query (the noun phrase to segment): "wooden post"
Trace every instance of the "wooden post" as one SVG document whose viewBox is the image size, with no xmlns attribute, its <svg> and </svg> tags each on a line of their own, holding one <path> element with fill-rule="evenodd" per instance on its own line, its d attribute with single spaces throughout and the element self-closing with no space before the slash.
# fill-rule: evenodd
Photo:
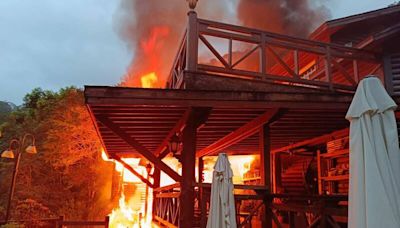
<svg viewBox="0 0 400 228">
<path fill-rule="evenodd" d="M 321 196 L 323 193 L 322 183 L 321 174 L 321 163 L 320 150 L 318 150 L 317 153 L 317 163 L 318 179 L 318 192 Z"/>
<path fill-rule="evenodd" d="M 267 187 L 267 194 L 271 193 L 271 156 L 270 128 L 268 124 L 261 127 L 259 134 L 260 161 L 261 177 L 261 183 Z M 272 216 L 270 208 L 271 200 L 269 197 L 265 197 L 264 202 L 265 207 L 264 214 L 264 218 L 262 222 L 262 228 L 272 228 Z"/>
<path fill-rule="evenodd" d="M 265 74 L 266 74 L 267 59 L 266 54 L 266 44 L 265 33 L 261 34 L 260 53 L 259 51 L 260 56 L 259 61 L 259 72 L 264 75 Z"/>
<path fill-rule="evenodd" d="M 332 67 L 331 66 L 332 61 L 331 50 L 329 46 L 326 47 L 325 65 L 325 73 L 328 79 L 329 84 L 329 88 L 332 92 L 334 90 L 333 83 Z"/>
<path fill-rule="evenodd" d="M 295 74 L 296 74 L 300 76 L 299 73 L 299 66 L 298 55 L 299 57 L 298 53 L 298 50 L 296 49 L 293 54 L 294 56 L 294 70 Z"/>
<path fill-rule="evenodd" d="M 290 211 L 289 213 L 288 211 L 289 215 L 289 228 L 293 228 L 297 227 L 295 225 L 295 212 Z"/>
<path fill-rule="evenodd" d="M 105 218 L 105 228 L 109 228 L 109 224 L 110 218 L 111 217 L 107 216 Z"/>
<path fill-rule="evenodd" d="M 282 172 L 281 157 L 281 153 L 276 153 L 274 157 L 274 172 L 273 174 L 275 178 L 274 185 L 275 193 L 282 193 L 277 191 L 281 188 L 281 183 L 282 175 L 281 177 Z"/>
<path fill-rule="evenodd" d="M 62 228 L 63 227 L 64 217 L 65 216 L 60 216 L 56 223 L 56 227 L 58 228 Z"/>
<path fill-rule="evenodd" d="M 193 184 L 195 183 L 195 170 L 196 138 L 197 128 L 195 124 L 193 119 L 190 119 L 183 131 L 183 149 L 181 157 L 182 167 L 181 193 L 179 198 L 180 202 L 180 214 L 179 218 L 180 222 L 180 227 L 193 227 L 194 215 L 194 188 Z"/>
<path fill-rule="evenodd" d="M 198 175 L 199 179 L 198 181 L 200 185 L 199 187 L 199 199 L 200 214 L 201 218 L 200 219 L 200 226 L 201 228 L 205 228 L 207 224 L 206 209 L 206 200 L 204 196 L 203 188 L 201 185 L 203 182 L 204 181 L 203 178 L 204 162 L 203 157 L 199 157 L 198 160 L 199 161 L 198 166 Z"/>
<path fill-rule="evenodd" d="M 353 60 L 353 66 L 354 76 L 354 80 L 358 83 L 360 79 L 359 78 L 358 62 L 357 60 Z"/>
<path fill-rule="evenodd" d="M 187 37 L 186 40 L 187 44 L 186 55 L 186 70 L 191 71 L 196 71 L 197 69 L 198 55 L 198 28 L 197 13 L 194 11 L 190 11 L 189 10 L 188 15 Z"/>
<path fill-rule="evenodd" d="M 154 188 L 156 188 L 160 187 L 160 179 L 161 171 L 155 167 L 154 166 L 153 179 L 153 184 Z M 153 220 L 154 220 L 156 209 L 154 209 L 158 206 L 159 207 L 160 205 L 157 205 L 156 202 L 156 193 L 157 192 L 153 191 L 153 195 L 152 212 Z"/>
<path fill-rule="evenodd" d="M 12 201 L 14 194 L 16 182 L 17 175 L 18 173 L 18 169 L 21 158 L 21 149 L 20 149 L 22 145 L 20 145 L 19 151 L 15 161 L 14 166 L 13 174 L 8 198 L 8 202 L 6 212 L 5 223 L 7 224 L 10 218 L 11 213 Z"/>
</svg>

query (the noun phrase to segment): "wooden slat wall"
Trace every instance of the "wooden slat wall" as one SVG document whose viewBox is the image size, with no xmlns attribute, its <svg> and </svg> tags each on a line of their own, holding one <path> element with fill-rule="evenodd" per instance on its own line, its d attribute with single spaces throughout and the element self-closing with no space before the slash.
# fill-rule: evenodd
<svg viewBox="0 0 400 228">
<path fill-rule="evenodd" d="M 400 52 L 393 54 L 390 57 L 390 69 L 392 77 L 393 93 L 393 95 L 395 95 L 399 96 L 400 94 Z"/>
</svg>

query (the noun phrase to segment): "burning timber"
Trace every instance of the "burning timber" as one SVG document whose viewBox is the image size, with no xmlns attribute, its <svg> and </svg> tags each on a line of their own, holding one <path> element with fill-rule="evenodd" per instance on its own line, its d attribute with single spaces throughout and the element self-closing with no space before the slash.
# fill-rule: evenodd
<svg viewBox="0 0 400 228">
<path fill-rule="evenodd" d="M 400 37 L 399 25 L 400 7 L 395 6 L 383 9 L 326 22 L 307 39 L 303 39 L 201 19 L 192 10 L 188 14 L 188 24 L 164 89 L 85 86 L 86 102 L 103 144 L 106 156 L 124 167 L 123 172 L 132 171 L 131 181 L 122 173 L 123 185 L 128 186 L 123 192 L 125 197 L 129 194 L 129 184 L 134 182 L 149 187 L 146 210 L 140 207 L 136 212 L 128 212 L 128 219 L 145 218 L 144 212 L 150 219 L 164 227 L 205 227 L 210 196 L 209 171 L 218 152 L 227 152 L 233 160 L 237 160 L 235 187 L 235 197 L 237 209 L 237 220 L 241 227 L 251 224 L 257 227 L 285 226 L 298 227 L 318 226 L 323 227 L 337 227 L 347 223 L 348 180 L 349 176 L 348 123 L 344 117 L 358 82 L 367 75 L 373 74 L 379 76 L 394 99 L 400 101 L 399 71 L 400 67 L 400 49 L 396 42 Z M 216 37 L 227 45 L 227 53 L 220 53 L 219 45 L 212 42 Z M 199 58 L 199 53 L 208 52 L 212 57 L 212 61 Z M 145 76 L 149 87 L 156 79 L 151 73 Z M 128 202 L 122 198 L 119 209 L 124 211 Z M 141 160 L 150 165 L 148 169 L 138 167 Z M 244 52 L 236 53 L 238 43 Z M 173 151 L 171 143 L 176 143 L 177 148 Z"/>
</svg>

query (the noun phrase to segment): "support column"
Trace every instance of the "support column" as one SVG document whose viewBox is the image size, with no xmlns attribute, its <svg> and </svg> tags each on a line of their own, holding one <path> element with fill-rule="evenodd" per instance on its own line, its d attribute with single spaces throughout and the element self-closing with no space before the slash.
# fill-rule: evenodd
<svg viewBox="0 0 400 228">
<path fill-rule="evenodd" d="M 195 183 L 195 170 L 196 138 L 197 128 L 192 119 L 187 124 L 182 133 L 183 139 L 183 149 L 181 157 L 182 167 L 181 193 L 179 198 L 180 202 L 180 215 L 179 217 L 180 223 L 179 227 L 193 227 L 194 215 L 194 188 L 193 184 Z"/>
<path fill-rule="evenodd" d="M 196 71 L 197 69 L 198 55 L 198 28 L 197 13 L 192 10 L 188 12 L 188 20 L 186 44 L 187 45 L 186 56 L 186 69 L 184 70 L 192 71 Z"/>
<path fill-rule="evenodd" d="M 280 192 L 282 185 L 281 187 L 282 179 L 282 172 L 281 157 L 281 153 L 277 153 L 273 156 L 274 158 L 274 172 L 272 173 L 274 176 L 274 183 L 273 189 L 274 187 L 274 193 L 283 193 L 281 192 Z"/>
<path fill-rule="evenodd" d="M 207 200 L 205 197 L 204 193 L 203 188 L 201 185 L 203 182 L 204 181 L 203 178 L 204 162 L 203 157 L 199 157 L 198 160 L 198 173 L 199 181 L 198 181 L 200 185 L 199 187 L 199 202 L 201 220 L 200 221 L 200 226 L 201 228 L 205 228 L 207 224 L 206 209 L 206 204 Z"/>
<path fill-rule="evenodd" d="M 161 172 L 159 168 L 154 167 L 153 178 L 153 184 L 154 188 L 159 188 L 160 186 L 160 180 Z M 154 219 L 155 214 L 156 210 L 156 207 L 161 205 L 157 205 L 156 200 L 156 193 L 153 188 L 153 196 L 152 209 L 153 221 Z"/>
<path fill-rule="evenodd" d="M 259 134 L 260 144 L 259 142 L 260 151 L 260 155 L 261 183 L 267 187 L 267 195 L 264 199 L 264 218 L 262 221 L 262 228 L 272 228 L 272 215 L 270 207 L 271 201 L 269 197 L 272 188 L 271 181 L 271 149 L 270 132 L 270 128 L 268 124 L 266 124 L 261 127 Z"/>
</svg>

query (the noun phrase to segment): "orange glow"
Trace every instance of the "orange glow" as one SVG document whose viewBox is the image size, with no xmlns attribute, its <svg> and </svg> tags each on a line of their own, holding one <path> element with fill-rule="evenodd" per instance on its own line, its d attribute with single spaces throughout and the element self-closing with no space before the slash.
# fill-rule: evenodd
<svg viewBox="0 0 400 228">
<path fill-rule="evenodd" d="M 110 214 L 110 228 L 123 228 L 130 227 L 128 228 L 151 227 L 152 213 L 152 189 L 148 187 L 148 193 L 146 199 L 146 185 L 140 181 L 140 179 L 134 175 L 119 162 L 108 158 L 103 149 L 102 152 L 102 158 L 106 161 L 110 161 L 115 163 L 115 170 L 120 173 L 123 184 L 118 206 L 114 208 Z M 123 158 L 123 161 L 128 164 L 144 177 L 147 177 L 147 171 L 145 167 L 139 165 L 140 158 Z M 147 212 L 145 212 L 146 208 L 146 200 L 147 202 Z M 129 193 L 128 195 L 124 193 Z"/>
<path fill-rule="evenodd" d="M 182 168 L 181 164 L 176 158 L 172 157 L 167 157 L 163 159 L 164 164 L 165 163 L 179 174 L 183 173 L 182 172 Z M 163 172 L 161 172 L 160 179 L 160 185 L 161 187 L 169 185 L 176 183 L 173 179 Z"/>
<path fill-rule="evenodd" d="M 120 85 L 127 86 L 140 86 L 144 88 L 161 88 L 164 84 L 165 78 L 161 78 L 167 76 L 168 72 L 165 71 L 166 63 L 163 54 L 159 51 L 165 49 L 165 40 L 169 37 L 170 33 L 170 28 L 165 26 L 154 26 L 151 30 L 146 38 L 140 41 L 138 53 L 140 53 L 140 57 L 136 58 L 139 59 L 135 64 L 136 65 L 132 65 L 128 72 L 124 77 Z"/>
<path fill-rule="evenodd" d="M 158 78 L 155 72 L 152 72 L 145 75 L 141 76 L 141 84 L 143 88 L 152 88 L 156 87 L 157 81 L 158 83 Z"/>
<path fill-rule="evenodd" d="M 251 167 L 251 164 L 257 159 L 257 155 L 231 155 L 233 156 L 228 156 L 229 162 L 230 162 L 233 173 L 233 183 L 236 184 L 244 184 L 243 178 L 245 173 L 249 171 Z M 204 182 L 209 183 L 213 182 L 212 181 L 212 177 L 213 173 L 214 165 L 217 159 L 217 156 L 208 156 L 204 158 Z"/>
</svg>

